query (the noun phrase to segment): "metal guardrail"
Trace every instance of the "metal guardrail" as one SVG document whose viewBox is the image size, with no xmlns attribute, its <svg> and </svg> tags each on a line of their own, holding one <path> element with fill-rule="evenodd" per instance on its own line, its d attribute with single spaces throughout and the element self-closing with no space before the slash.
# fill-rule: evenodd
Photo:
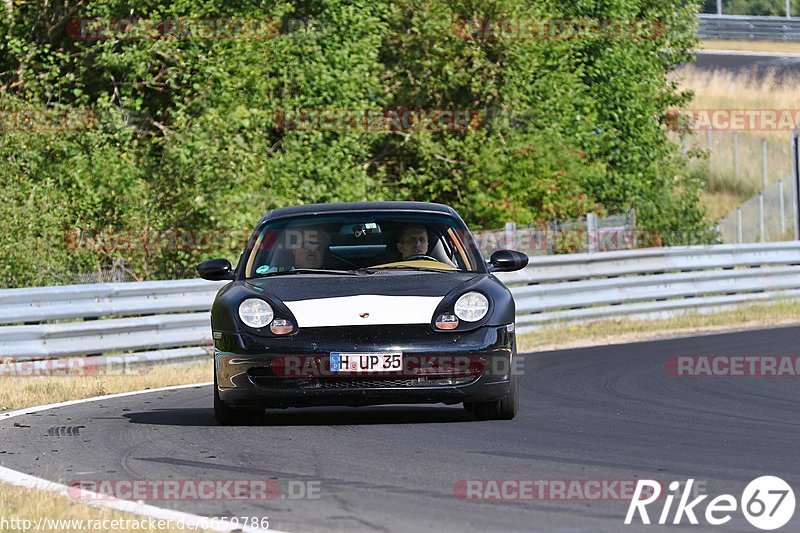
<svg viewBox="0 0 800 533">
<path fill-rule="evenodd" d="M 800 42 L 800 18 L 796 17 L 791 18 L 770 16 L 746 16 L 699 14 L 698 38 L 703 39 L 732 40 L 762 40 L 796 42 Z"/>
<path fill-rule="evenodd" d="M 525 332 L 556 323 L 623 317 L 645 318 L 699 310 L 715 310 L 750 302 L 772 301 L 779 298 L 800 298 L 800 241 L 760 244 L 701 246 L 537 257 L 522 271 L 497 275 L 511 290 L 516 301 L 518 331 Z M 225 283 L 200 280 L 181 280 L 0 290 L 0 323 L 13 325 L 0 326 L 0 355 L 4 358 L 51 358 L 91 355 L 96 366 L 119 364 L 121 359 L 138 363 L 185 361 L 209 356 L 211 340 L 208 312 L 216 291 Z"/>
<path fill-rule="evenodd" d="M 216 292 L 226 283 L 192 280 L 112 283 L 43 287 L 0 290 L 0 324 L 7 324 L 0 328 L 0 356 L 4 359 L 32 359 L 103 355 L 93 359 L 93 366 L 119 365 L 121 358 L 130 363 L 175 362 L 207 357 L 210 352 L 211 338 L 209 311 Z"/>
<path fill-rule="evenodd" d="M 177 312 L 208 311 L 210 302 L 222 284 L 199 280 L 176 280 L 178 281 L 126 282 L 42 287 L 0 290 L 0 324 L 52 321 L 79 318 L 116 317 Z"/>
<path fill-rule="evenodd" d="M 800 297 L 800 241 L 763 244 L 700 246 L 561 256 L 539 258 L 523 271 L 497 276 L 512 290 L 517 306 L 517 325 L 520 332 L 530 331 L 548 324 L 620 317 L 651 318 L 695 310 L 718 310 L 744 303 Z"/>
</svg>

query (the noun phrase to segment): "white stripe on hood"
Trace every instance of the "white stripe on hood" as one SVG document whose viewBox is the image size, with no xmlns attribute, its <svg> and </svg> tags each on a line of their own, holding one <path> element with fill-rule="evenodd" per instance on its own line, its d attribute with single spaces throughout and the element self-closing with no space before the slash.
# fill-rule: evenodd
<svg viewBox="0 0 800 533">
<path fill-rule="evenodd" d="M 444 296 L 397 296 L 375 295 L 356 295 L 358 296 L 337 297 L 284 302 L 294 315 L 300 328 L 313 327 L 373 325 L 425 324 L 432 322 L 434 312 Z"/>
</svg>

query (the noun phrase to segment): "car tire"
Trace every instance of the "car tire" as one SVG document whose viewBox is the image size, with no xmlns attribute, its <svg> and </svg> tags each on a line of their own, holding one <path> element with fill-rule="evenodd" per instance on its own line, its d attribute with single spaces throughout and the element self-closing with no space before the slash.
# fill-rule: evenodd
<svg viewBox="0 0 800 533">
<path fill-rule="evenodd" d="M 498 401 L 495 409 L 494 418 L 501 420 L 511 420 L 516 416 L 518 409 L 519 386 L 517 376 L 512 373 L 511 380 L 511 386 L 509 391 L 502 399 Z"/>
<path fill-rule="evenodd" d="M 518 409 L 518 405 L 519 387 L 516 375 L 512 374 L 510 384 L 510 390 L 501 399 L 487 402 L 465 402 L 464 405 L 465 410 L 474 414 L 478 420 L 511 420 L 516 416 Z"/>
<path fill-rule="evenodd" d="M 226 426 L 248 425 L 252 423 L 263 415 L 263 410 L 249 409 L 236 409 L 229 406 L 222 401 L 219 395 L 217 384 L 216 370 L 214 373 L 214 400 L 213 405 L 215 418 L 219 425 Z"/>
</svg>

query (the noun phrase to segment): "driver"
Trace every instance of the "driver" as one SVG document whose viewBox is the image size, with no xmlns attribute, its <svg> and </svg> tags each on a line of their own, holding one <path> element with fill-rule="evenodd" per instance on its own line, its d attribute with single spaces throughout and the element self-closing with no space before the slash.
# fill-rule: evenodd
<svg viewBox="0 0 800 533">
<path fill-rule="evenodd" d="M 329 242 L 329 237 L 326 231 L 315 229 L 309 229 L 302 232 L 302 239 L 291 247 L 294 259 L 294 268 L 301 269 L 321 269 Z"/>
<path fill-rule="evenodd" d="M 397 243 L 397 248 L 403 259 L 417 255 L 428 255 L 428 240 L 429 242 L 427 227 L 423 224 L 408 224 L 403 227 Z"/>
</svg>

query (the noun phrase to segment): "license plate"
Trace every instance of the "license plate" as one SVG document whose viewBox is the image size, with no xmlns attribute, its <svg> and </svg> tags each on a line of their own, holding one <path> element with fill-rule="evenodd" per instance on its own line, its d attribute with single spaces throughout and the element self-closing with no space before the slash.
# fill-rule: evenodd
<svg viewBox="0 0 800 533">
<path fill-rule="evenodd" d="M 333 352 L 330 356 L 330 367 L 332 372 L 383 372 L 400 371 L 402 368 L 402 353 L 347 353 Z"/>
</svg>

